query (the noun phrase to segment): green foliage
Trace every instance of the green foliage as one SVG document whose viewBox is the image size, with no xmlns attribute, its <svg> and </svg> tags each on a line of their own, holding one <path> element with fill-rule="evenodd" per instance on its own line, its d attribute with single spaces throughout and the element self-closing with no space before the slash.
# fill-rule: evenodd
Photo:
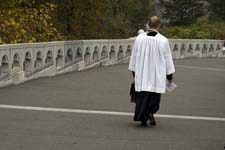
<svg viewBox="0 0 225 150">
<path fill-rule="evenodd" d="M 6 2 L 0 2 L 0 43 L 10 43 L 33 42 L 57 40 L 93 39 L 118 38 L 127 38 L 136 34 L 137 30 L 141 28 L 145 28 L 144 24 L 145 24 L 149 15 L 153 9 L 153 4 L 154 0 L 83 0 L 9 0 Z"/>
<path fill-rule="evenodd" d="M 54 10 L 56 6 L 50 3 L 40 4 L 39 6 L 35 5 L 35 0 L 16 0 L 12 1 L 4 2 L 8 9 L 1 9 L 0 12 L 0 42 L 3 43 L 12 43 L 33 42 L 37 42 L 62 39 L 61 38 L 61 37 L 57 30 L 54 26 L 51 20 L 50 12 Z"/>
<path fill-rule="evenodd" d="M 125 17 L 127 17 L 122 13 L 114 14 L 113 9 L 114 11 L 114 3 L 110 0 L 65 0 L 67 1 L 59 1 L 60 7 L 57 9 L 58 13 L 57 19 L 60 23 L 58 26 L 60 31 L 65 34 L 65 40 L 70 39 L 95 39 L 116 38 L 125 38 L 129 37 L 130 32 L 131 28 L 128 21 Z M 68 8 L 68 1 L 72 4 L 72 7 Z M 67 10 L 72 10 L 72 14 L 71 12 Z"/>
<path fill-rule="evenodd" d="M 159 0 L 163 6 L 165 10 L 162 13 L 164 18 L 165 18 L 170 21 L 171 24 L 176 25 L 189 25 L 193 22 L 199 17 L 204 15 L 204 6 L 202 1 L 190 0 L 169 0 L 171 1 L 165 0 Z"/>
<path fill-rule="evenodd" d="M 44 41 L 61 40 L 92 39 L 128 38 L 134 36 L 140 28 L 145 29 L 145 25 L 148 21 L 148 17 L 154 14 L 155 0 L 9 0 L 5 1 L 0 1 L 0 43 L 40 42 Z M 190 0 L 159 0 L 165 8 L 163 12 L 163 19 L 170 20 L 170 24 L 164 25 L 161 32 L 170 38 L 185 38 L 208 39 L 225 39 L 225 0 L 204 0 L 209 2 L 210 9 L 209 20 L 204 14 L 206 3 L 202 3 L 202 1 Z"/>
<path fill-rule="evenodd" d="M 145 24 L 147 23 L 148 19 L 149 16 L 153 14 L 154 10 L 154 0 L 121 0 L 119 4 L 119 12 L 125 15 L 126 19 L 129 21 L 131 28 L 132 29 L 131 34 L 136 34 L 138 29 L 144 29 L 146 28 Z"/>
<path fill-rule="evenodd" d="M 221 40 L 225 39 L 225 22 L 219 21 L 215 22 L 211 21 L 206 17 L 201 17 L 197 19 L 197 20 L 194 24 L 187 26 L 167 26 L 162 29 L 162 33 L 166 35 L 167 37 L 172 38 L 191 39 L 221 39 Z"/>
<path fill-rule="evenodd" d="M 75 4 L 75 0 L 58 0 L 57 5 L 59 6 L 56 12 L 57 14 L 55 16 L 55 24 L 57 24 L 58 29 L 65 35 L 64 38 L 65 40 L 69 40 L 72 39 L 72 35 L 73 35 L 71 30 L 72 26 L 72 22 L 74 14 L 73 9 L 74 11 Z"/>
<path fill-rule="evenodd" d="M 77 39 L 97 39 L 110 37 L 108 35 L 109 29 L 112 25 L 112 9 L 110 4 L 109 1 L 105 0 L 87 0 L 85 1 L 81 0 L 77 0 L 76 3 L 74 11 L 73 24 L 73 28 L 72 26 L 73 32 L 74 32 Z"/>
<path fill-rule="evenodd" d="M 128 22 L 129 21 L 124 19 L 125 17 L 125 16 L 117 14 L 111 21 L 111 27 L 110 27 L 108 32 L 109 34 L 109 36 L 107 37 L 112 38 L 118 39 L 125 38 L 126 38 L 130 36 L 131 34 L 132 36 L 132 31 L 131 27 Z M 112 36 L 110 37 L 110 35 L 114 35 Z"/>
</svg>

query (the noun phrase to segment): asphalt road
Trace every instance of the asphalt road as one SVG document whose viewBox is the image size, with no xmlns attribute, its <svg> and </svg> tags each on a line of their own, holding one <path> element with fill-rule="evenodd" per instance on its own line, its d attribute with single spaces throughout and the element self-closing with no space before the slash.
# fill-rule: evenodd
<svg viewBox="0 0 225 150">
<path fill-rule="evenodd" d="M 6 87 L 0 89 L 0 106 L 32 106 L 30 110 L 0 107 L 0 150 L 144 150 L 148 149 L 157 150 L 223 150 L 225 145 L 225 106 L 225 59 L 220 59 L 209 58 L 205 59 L 189 59 L 175 60 L 176 70 L 174 78 L 178 87 L 174 92 L 165 94 L 162 97 L 159 115 L 170 115 L 181 116 L 181 118 L 166 117 L 156 117 L 157 122 L 157 126 L 144 128 L 140 127 L 138 123 L 132 122 L 132 115 L 115 115 L 94 113 L 88 113 L 67 112 L 59 109 L 72 110 L 94 110 L 108 112 L 125 112 L 132 113 L 134 109 L 134 105 L 129 100 L 128 92 L 132 77 L 131 73 L 127 70 L 128 64 L 117 65 L 113 66 L 95 68 L 88 70 L 66 74 L 49 78 L 43 78 L 27 82 L 19 85 Z M 221 120 L 203 120 L 199 117 L 221 118 Z M 182 118 L 182 116 L 197 116 L 196 120 Z M 43 108 L 55 108 L 55 111 L 47 111 Z M 44 109 L 36 110 L 32 110 L 32 107 L 39 107 Z"/>
</svg>

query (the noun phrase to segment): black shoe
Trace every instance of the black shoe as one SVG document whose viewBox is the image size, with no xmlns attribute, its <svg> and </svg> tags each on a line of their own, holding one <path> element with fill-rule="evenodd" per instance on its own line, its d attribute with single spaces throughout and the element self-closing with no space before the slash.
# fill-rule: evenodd
<svg viewBox="0 0 225 150">
<path fill-rule="evenodd" d="M 153 114 L 150 114 L 149 117 L 149 121 L 150 125 L 155 126 L 156 126 L 156 122 Z"/>
<path fill-rule="evenodd" d="M 141 121 L 141 126 L 144 127 L 148 126 L 147 121 Z"/>
</svg>

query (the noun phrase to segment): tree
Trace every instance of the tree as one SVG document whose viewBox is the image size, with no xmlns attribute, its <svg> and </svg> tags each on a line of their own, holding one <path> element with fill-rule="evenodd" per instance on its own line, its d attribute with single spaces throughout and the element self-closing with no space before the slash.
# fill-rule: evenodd
<svg viewBox="0 0 225 150">
<path fill-rule="evenodd" d="M 205 6 L 203 1 L 189 0 L 159 0 L 163 6 L 164 8 L 164 10 L 162 12 L 163 18 L 164 18 L 168 19 L 171 24 L 176 25 L 189 25 L 193 22 L 199 17 L 204 15 L 204 6 Z"/>
<path fill-rule="evenodd" d="M 221 20 L 225 21 L 225 1 L 223 0 L 208 0 L 208 1 L 210 5 L 209 4 L 210 8 L 209 6 L 210 12 L 210 18 L 214 20 Z"/>
<path fill-rule="evenodd" d="M 73 0 L 58 0 L 57 5 L 60 6 L 57 10 L 58 10 L 57 13 L 57 18 L 56 22 L 59 26 L 60 30 L 61 28 L 62 33 L 66 34 L 65 35 L 65 39 L 67 40 L 71 40 L 72 38 L 72 22 L 74 14 L 72 13 L 74 13 L 75 1 Z"/>
<path fill-rule="evenodd" d="M 50 12 L 54 10 L 56 6 L 50 3 L 46 3 L 38 5 L 36 5 L 36 1 L 34 0 L 16 0 L 10 1 L 10 0 L 6 2 L 4 2 L 5 8 L 5 10 L 2 4 L 1 6 L 0 15 L 0 42 L 5 43 L 11 43 L 34 42 L 39 42 L 44 41 L 59 40 L 61 39 L 61 35 L 59 34 L 51 21 L 51 19 Z"/>
<path fill-rule="evenodd" d="M 154 12 L 154 7 L 155 5 L 154 0 L 121 0 L 120 7 L 120 13 L 126 14 L 125 15 L 126 19 L 130 22 L 130 25 L 132 29 L 132 33 L 133 35 L 136 34 L 139 29 L 144 29 L 146 28 L 145 24 L 146 24 L 149 18 L 149 16 L 153 14 Z"/>
<path fill-rule="evenodd" d="M 129 26 L 127 22 L 124 20 L 124 16 L 122 14 L 118 14 L 115 16 L 113 16 L 113 8 L 111 4 L 110 0 L 76 0 L 75 5 L 73 10 L 72 25 L 71 29 L 73 34 L 73 39 L 96 39 L 115 38 L 119 38 L 117 37 L 123 38 L 128 37 Z"/>
</svg>

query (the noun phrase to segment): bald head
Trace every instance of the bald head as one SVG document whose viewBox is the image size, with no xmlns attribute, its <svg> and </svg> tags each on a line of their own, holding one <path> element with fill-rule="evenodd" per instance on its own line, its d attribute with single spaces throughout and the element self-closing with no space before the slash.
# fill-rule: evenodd
<svg viewBox="0 0 225 150">
<path fill-rule="evenodd" d="M 150 17 L 149 22 L 149 27 L 154 29 L 158 29 L 160 26 L 160 21 L 159 17 L 155 16 L 151 16 L 153 17 Z"/>
</svg>

